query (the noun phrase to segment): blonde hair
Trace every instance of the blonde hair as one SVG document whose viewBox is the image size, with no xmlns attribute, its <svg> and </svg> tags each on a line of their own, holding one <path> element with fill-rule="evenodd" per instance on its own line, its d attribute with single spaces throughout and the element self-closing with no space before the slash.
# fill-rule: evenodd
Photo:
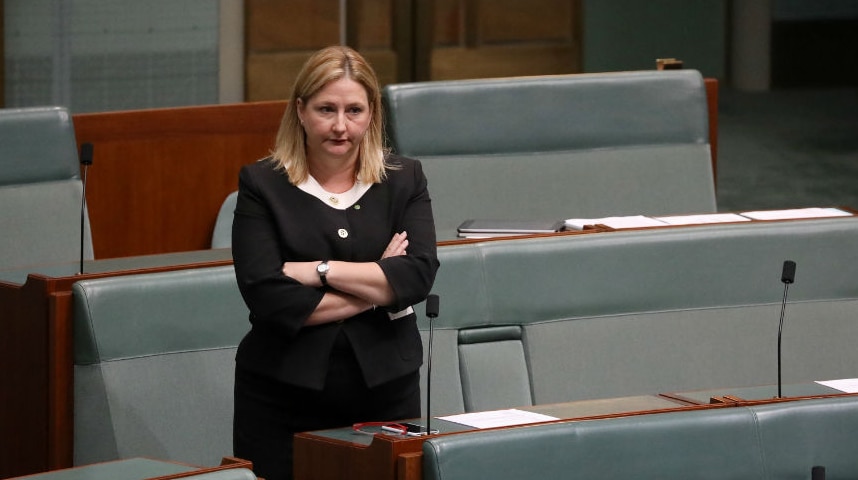
<svg viewBox="0 0 858 480">
<path fill-rule="evenodd" d="M 297 114 L 299 99 L 306 104 L 316 93 L 331 82 L 345 78 L 358 82 L 366 90 L 371 118 L 368 129 L 359 147 L 356 179 L 367 184 L 381 182 L 386 176 L 386 169 L 391 168 L 386 162 L 386 151 L 383 138 L 383 110 L 379 86 L 375 72 L 365 59 L 353 49 L 343 46 L 331 46 L 318 51 L 305 62 L 295 82 L 289 102 L 280 124 L 272 157 L 278 168 L 284 170 L 288 175 L 291 183 L 295 185 L 302 183 L 308 178 L 309 172 L 305 141 L 305 134 Z"/>
</svg>

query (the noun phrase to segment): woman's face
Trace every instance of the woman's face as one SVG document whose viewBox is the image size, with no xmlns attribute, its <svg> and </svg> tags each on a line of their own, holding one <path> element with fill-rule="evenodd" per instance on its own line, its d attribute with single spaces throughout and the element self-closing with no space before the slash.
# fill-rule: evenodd
<svg viewBox="0 0 858 480">
<path fill-rule="evenodd" d="M 356 159 L 360 144 L 370 124 L 371 112 L 366 92 L 362 85 L 352 79 L 344 78 L 329 83 L 305 102 L 298 100 L 298 115 L 306 134 L 307 156 L 309 161 L 324 159 L 335 159 L 348 161 Z"/>
</svg>

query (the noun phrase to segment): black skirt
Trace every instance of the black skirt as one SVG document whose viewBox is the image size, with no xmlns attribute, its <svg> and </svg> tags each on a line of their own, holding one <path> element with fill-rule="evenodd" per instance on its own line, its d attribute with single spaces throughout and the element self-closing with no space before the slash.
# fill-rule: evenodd
<svg viewBox="0 0 858 480">
<path fill-rule="evenodd" d="M 345 427 L 361 422 L 402 420 L 420 417 L 419 370 L 372 389 L 367 387 L 352 349 L 345 335 L 341 333 L 332 351 L 324 389 L 320 391 L 293 386 L 237 367 L 235 374 L 235 398 L 233 428 L 234 456 L 253 462 L 255 474 L 268 480 L 292 479 L 292 436 L 299 432 Z"/>
</svg>

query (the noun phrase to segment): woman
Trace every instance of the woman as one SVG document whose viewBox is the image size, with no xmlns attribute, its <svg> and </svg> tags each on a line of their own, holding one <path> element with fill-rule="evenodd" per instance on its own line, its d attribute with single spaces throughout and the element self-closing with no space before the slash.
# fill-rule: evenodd
<svg viewBox="0 0 858 480">
<path fill-rule="evenodd" d="M 239 288 L 250 311 L 251 330 L 241 342 L 236 357 L 234 439 L 234 455 L 253 461 L 256 474 L 270 480 L 292 478 L 292 435 L 296 432 L 346 426 L 365 421 L 384 421 L 420 417 L 419 368 L 422 362 L 422 347 L 412 305 L 423 300 L 430 292 L 438 266 L 435 232 L 426 179 L 418 161 L 386 153 L 382 141 L 383 122 L 381 100 L 375 72 L 359 54 L 348 47 L 329 47 L 314 54 L 300 71 L 278 133 L 273 156 L 242 168 L 232 234 L 234 264 Z"/>
</svg>

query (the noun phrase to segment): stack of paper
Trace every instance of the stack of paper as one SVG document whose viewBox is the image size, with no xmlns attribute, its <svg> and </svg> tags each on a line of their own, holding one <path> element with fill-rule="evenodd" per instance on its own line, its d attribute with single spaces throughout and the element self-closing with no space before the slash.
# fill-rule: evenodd
<svg viewBox="0 0 858 480">
<path fill-rule="evenodd" d="M 566 228 L 576 230 L 583 230 L 586 226 L 603 225 L 616 229 L 632 228 L 651 227 L 666 226 L 665 222 L 649 217 L 640 215 L 634 216 L 621 216 L 585 219 L 578 219 L 574 218 L 565 220 L 565 224 Z"/>
<path fill-rule="evenodd" d="M 729 213 L 721 214 L 709 214 L 687 215 L 656 217 L 659 220 L 669 225 L 695 225 L 700 224 L 723 223 L 751 221 L 751 219 L 737 214 Z"/>
<path fill-rule="evenodd" d="M 473 427 L 480 429 L 504 427 L 552 421 L 557 420 L 559 418 L 537 413 L 516 409 L 507 409 L 505 410 L 499 410 L 470 413 L 439 417 L 439 419 Z"/>
<path fill-rule="evenodd" d="M 757 220 L 771 220 L 792 219 L 815 218 L 838 217 L 852 216 L 853 214 L 836 208 L 802 208 L 800 209 L 774 210 L 744 212 L 740 215 Z"/>
</svg>

